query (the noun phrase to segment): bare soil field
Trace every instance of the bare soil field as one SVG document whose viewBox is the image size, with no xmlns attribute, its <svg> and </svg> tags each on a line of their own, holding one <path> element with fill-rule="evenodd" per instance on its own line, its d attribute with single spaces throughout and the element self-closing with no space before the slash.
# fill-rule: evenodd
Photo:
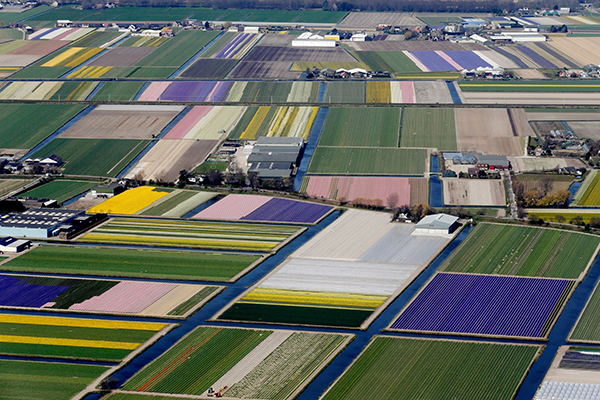
<svg viewBox="0 0 600 400">
<path fill-rule="evenodd" d="M 301 72 L 295 72 L 289 71 L 291 64 L 290 62 L 254 62 L 242 61 L 234 68 L 228 76 L 228 78 L 239 79 L 257 79 L 270 78 L 293 79 L 300 78 Z"/>
<path fill-rule="evenodd" d="M 91 208 L 101 203 L 107 199 L 103 198 L 97 198 L 92 196 L 91 192 L 90 192 L 76 201 L 68 205 L 68 209 L 79 210 L 86 210 Z"/>
<path fill-rule="evenodd" d="M 348 45 L 359 51 L 462 51 L 466 50 L 483 51 L 490 50 L 487 48 L 478 44 L 459 44 L 447 41 L 431 42 L 433 41 L 390 41 L 387 40 L 383 41 L 348 42 Z"/>
<path fill-rule="evenodd" d="M 530 124 L 532 124 L 538 134 L 547 136 L 551 135 L 551 130 L 565 130 L 565 126 L 561 122 L 557 121 L 534 121 Z"/>
<path fill-rule="evenodd" d="M 568 124 L 571 129 L 577 136 L 591 139 L 595 141 L 600 140 L 600 123 L 596 122 L 592 122 L 588 121 L 589 122 L 569 122 Z"/>
<path fill-rule="evenodd" d="M 18 54 L 41 55 L 45 55 L 50 53 L 64 46 L 67 43 L 62 41 L 44 40 L 40 40 L 36 41 L 30 41 L 25 45 L 16 49 L 11 52 L 13 54 Z"/>
<path fill-rule="evenodd" d="M 491 180 L 465 179 L 449 178 L 451 179 L 443 179 L 444 195 L 444 203 L 449 205 L 470 206 L 505 206 L 506 202 L 503 181 L 498 179 Z"/>
<path fill-rule="evenodd" d="M 108 51 L 88 64 L 90 66 L 103 66 L 126 67 L 130 67 L 135 65 L 144 58 L 153 52 L 157 48 L 153 47 L 117 47 Z"/>
<path fill-rule="evenodd" d="M 578 168 L 586 166 L 580 160 L 571 158 L 541 157 L 528 157 L 525 156 L 521 157 L 509 157 L 509 159 L 515 172 L 538 172 L 554 170 L 554 169 L 572 166 Z"/>
<path fill-rule="evenodd" d="M 582 66 L 588 64 L 600 64 L 600 37 L 569 37 L 553 36 L 551 41 L 547 43 L 558 51 L 563 53 L 568 57 L 574 60 Z"/>
<path fill-rule="evenodd" d="M 416 103 L 425 104 L 452 104 L 453 102 L 447 87 L 445 83 L 441 81 L 414 81 L 414 91 L 416 99 Z"/>
<path fill-rule="evenodd" d="M 550 111 L 546 112 L 527 112 L 527 117 L 529 121 L 600 121 L 600 112 L 562 112 L 554 113 Z"/>
<path fill-rule="evenodd" d="M 161 106 L 146 106 L 142 107 L 120 106 L 99 106 L 60 135 L 61 138 L 125 139 L 150 139 L 157 136 L 171 120 L 180 113 L 183 107 Z"/>
<path fill-rule="evenodd" d="M 427 204 L 429 200 L 429 182 L 427 178 L 409 178 L 409 182 L 411 190 L 410 193 L 410 205 L 412 206 L 420 204 Z"/>
<path fill-rule="evenodd" d="M 534 136 L 535 134 L 532 128 L 528 122 L 527 114 L 526 114 L 524 109 L 515 109 L 513 108 L 508 110 L 509 114 L 512 119 L 513 125 L 514 130 L 513 135 L 524 137 L 529 136 Z"/>
<path fill-rule="evenodd" d="M 136 174 L 141 173 L 145 180 L 152 180 L 174 181 L 179 175 L 179 171 L 184 169 L 189 170 L 202 163 L 206 158 L 214 149 L 219 142 L 215 140 L 187 140 L 161 140 L 154 146 L 140 160 L 127 174 L 125 178 L 133 178 Z"/>
<path fill-rule="evenodd" d="M 297 38 L 297 36 L 293 35 L 269 34 L 265 34 L 261 39 L 255 46 L 291 46 L 291 41 Z"/>
<path fill-rule="evenodd" d="M 538 105 L 542 106 L 549 105 L 563 105 L 567 104 L 574 105 L 600 105 L 600 93 L 588 92 L 564 92 L 558 93 L 536 92 L 470 92 L 462 91 L 461 95 L 466 104 L 497 104 L 520 105 Z"/>
<path fill-rule="evenodd" d="M 185 78 L 200 78 L 215 79 L 224 77 L 237 63 L 240 60 L 234 59 L 215 59 L 201 58 L 196 61 L 179 76 Z"/>
<path fill-rule="evenodd" d="M 536 69 L 516 69 L 512 72 L 515 76 L 520 77 L 524 79 L 530 79 L 534 80 L 543 79 L 548 79 L 542 72 Z"/>
<path fill-rule="evenodd" d="M 402 26 L 414 28 L 418 26 L 424 26 L 425 24 L 419 20 L 411 13 L 388 13 L 366 12 L 352 12 L 337 25 L 338 28 L 373 28 L 380 24 L 387 24 L 395 26 Z"/>
<path fill-rule="evenodd" d="M 570 382 L 574 383 L 597 384 L 600 382 L 600 371 L 589 369 L 576 369 L 560 368 L 560 363 L 570 346 L 561 346 L 558 350 L 549 370 L 545 376 L 544 381 Z"/>
<path fill-rule="evenodd" d="M 0 54 L 0 67 L 23 67 L 28 65 L 36 61 L 43 56 L 39 55 L 30 55 L 8 54 Z"/>
<path fill-rule="evenodd" d="M 490 154 L 523 155 L 523 147 L 518 137 L 514 136 L 513 130 L 509 118 L 508 113 L 506 109 L 456 109 L 455 114 L 457 141 L 458 149 L 464 151 L 475 151 Z"/>
<path fill-rule="evenodd" d="M 276 46 L 259 46 L 252 49 L 245 57 L 243 61 L 272 61 L 281 62 L 286 61 L 290 62 L 315 61 L 320 61 L 351 62 L 356 61 L 353 57 L 344 51 L 341 47 L 337 47 L 328 49 L 324 48 L 300 48 Z"/>
</svg>

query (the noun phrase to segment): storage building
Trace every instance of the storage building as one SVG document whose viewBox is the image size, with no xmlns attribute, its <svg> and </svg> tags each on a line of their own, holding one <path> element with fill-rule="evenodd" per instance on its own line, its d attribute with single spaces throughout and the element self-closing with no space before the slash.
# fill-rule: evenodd
<svg viewBox="0 0 600 400">
<path fill-rule="evenodd" d="M 301 160 L 304 149 L 304 142 L 302 138 L 288 137 L 261 137 L 255 144 L 247 161 L 249 165 L 248 173 L 257 173 L 259 178 L 273 179 L 290 178 L 294 173 Z"/>
<path fill-rule="evenodd" d="M 0 238 L 0 254 L 7 253 L 18 253 L 27 249 L 31 246 L 31 241 L 27 240 L 17 239 L 13 237 L 7 236 L 9 237 Z"/>
<path fill-rule="evenodd" d="M 448 235 L 455 231 L 459 226 L 459 218 L 451 215 L 441 213 L 426 216 L 416 224 L 414 234 L 423 235 Z"/>
<path fill-rule="evenodd" d="M 46 209 L 31 209 L 23 212 L 13 212 L 0 214 L 0 236 L 11 236 L 33 238 L 47 238 L 57 236 L 62 230 L 69 229 L 73 220 L 77 217 L 85 213 L 81 211 Z"/>
</svg>

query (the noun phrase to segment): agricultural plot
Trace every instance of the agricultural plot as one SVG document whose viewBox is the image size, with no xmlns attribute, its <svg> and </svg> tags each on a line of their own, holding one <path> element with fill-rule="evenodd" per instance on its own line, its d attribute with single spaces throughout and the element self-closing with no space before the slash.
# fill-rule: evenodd
<svg viewBox="0 0 600 400">
<path fill-rule="evenodd" d="M 428 202 L 428 181 L 424 178 L 380 177 L 354 177 L 332 176 L 311 176 L 304 178 L 300 192 L 315 197 L 336 200 L 344 200 L 359 203 L 365 202 L 370 203 L 380 203 L 388 206 L 394 193 L 397 197 L 397 205 L 407 205 L 412 206 Z"/>
<path fill-rule="evenodd" d="M 422 22 L 409 13 L 387 13 L 365 12 L 351 12 L 338 24 L 338 28 L 342 29 L 351 28 L 372 28 L 376 27 L 380 24 L 389 24 L 395 26 L 404 26 L 408 27 L 425 26 Z"/>
<path fill-rule="evenodd" d="M 217 140 L 223 139 L 226 134 L 237 124 L 245 110 L 245 107 L 237 106 L 195 106 L 163 137 L 166 139 L 194 139 Z"/>
<path fill-rule="evenodd" d="M 0 330 L 3 334 L 0 338 L 0 354 L 33 357 L 67 358 L 100 361 L 119 361 L 132 352 L 139 349 L 146 342 L 159 332 L 164 333 L 173 326 L 161 323 L 118 321 L 93 319 L 41 316 L 33 316 L 13 314 L 0 314 Z"/>
<path fill-rule="evenodd" d="M 326 91 L 323 100 L 324 103 L 364 103 L 366 99 L 366 86 L 365 82 L 354 81 L 352 82 L 338 82 L 334 81 L 327 83 Z"/>
<path fill-rule="evenodd" d="M 536 80 L 525 80 L 523 81 L 472 82 L 459 84 L 464 96 L 475 99 L 479 96 L 484 96 L 486 93 L 472 93 L 475 92 L 503 92 L 497 94 L 498 97 L 505 99 L 505 103 L 515 95 L 519 95 L 525 98 L 532 99 L 536 99 L 542 96 L 551 96 L 547 93 L 560 93 L 560 97 L 554 94 L 550 95 L 564 100 L 577 93 L 579 97 L 592 96 L 600 90 L 600 85 L 587 81 L 572 81 Z M 539 110 L 532 113 L 547 115 L 549 113 Z M 581 114 L 570 110 L 566 113 Z M 572 100 L 568 103 L 573 105 Z M 510 103 L 516 103 L 512 100 Z M 491 93 L 486 94 L 491 96 Z"/>
<path fill-rule="evenodd" d="M 148 145 L 149 141 L 143 140 L 109 139 L 68 139 L 56 138 L 32 155 L 33 158 L 43 158 L 55 154 L 62 158 L 64 163 L 62 167 L 66 175 L 82 175 L 115 177 Z"/>
<path fill-rule="evenodd" d="M 59 136 L 64 139 L 151 139 L 157 137 L 170 121 L 182 111 L 183 107 L 171 106 L 107 105 L 99 105 L 88 114 L 71 126 Z"/>
<path fill-rule="evenodd" d="M 227 101 L 257 102 L 258 103 L 281 102 L 285 102 L 290 93 L 293 82 L 267 82 L 259 81 L 257 82 L 235 82 L 232 86 L 227 97 Z"/>
<path fill-rule="evenodd" d="M 3 104 L 0 108 L 2 111 L 0 114 L 0 126 L 2 126 L 2 133 L 0 136 L 0 148 L 9 149 L 30 149 L 40 142 L 84 109 L 84 106 L 63 104 Z"/>
<path fill-rule="evenodd" d="M 523 226 L 482 223 L 478 225 L 462 244 L 446 259 L 440 268 L 441 271 L 485 274 L 492 274 L 524 276 L 535 276 L 551 278 L 580 279 L 582 278 L 597 251 L 600 239 L 591 235 L 553 229 L 546 229 Z"/>
<path fill-rule="evenodd" d="M 160 188 L 149 186 L 143 186 L 128 190 L 108 199 L 96 206 L 86 211 L 89 213 L 100 213 L 113 214 L 132 215 L 149 206 L 156 201 L 169 194 L 173 190 L 166 188 Z"/>
<path fill-rule="evenodd" d="M 410 225 L 391 224 L 384 213 L 350 210 L 292 255 L 272 273 L 237 299 L 216 318 L 226 320 L 342 327 L 365 329 L 380 311 L 408 285 L 448 242 L 449 238 L 412 235 L 414 227 Z"/>
<path fill-rule="evenodd" d="M 14 40 L 0 43 L 0 67 L 24 67 L 37 61 L 43 57 L 59 49 L 64 46 L 66 42 L 55 41 L 41 42 L 18 40 Z"/>
<path fill-rule="evenodd" d="M 197 219 L 230 220 L 256 221 L 288 223 L 314 224 L 330 212 L 334 207 L 325 205 L 301 201 L 278 198 L 267 196 L 258 196 L 239 194 L 230 194 L 221 200 L 200 212 L 192 218 Z"/>
<path fill-rule="evenodd" d="M 597 171 L 593 171 L 586 179 L 576 195 L 575 200 L 573 205 L 582 206 L 595 206 L 600 205 L 600 174 L 597 173 Z"/>
<path fill-rule="evenodd" d="M 300 233 L 301 229 L 297 227 L 260 224 L 250 224 L 189 221 L 156 220 L 138 219 L 122 219 L 116 218 L 86 234 L 79 239 L 80 241 L 94 243 L 127 244 L 170 247 L 181 247 L 232 250 L 244 250 L 260 252 L 275 251 L 285 243 Z"/>
<path fill-rule="evenodd" d="M 426 169 L 427 150 L 423 149 L 377 148 L 343 147 L 324 147 L 318 146 L 311 160 L 308 171 L 311 174 L 372 175 L 422 175 Z"/>
<path fill-rule="evenodd" d="M 261 38 L 263 34 L 242 33 L 238 33 L 229 41 L 215 51 L 210 58 L 221 59 L 239 59 L 244 58 L 244 56 Z"/>
<path fill-rule="evenodd" d="M 230 138 L 252 140 L 262 136 L 273 137 L 301 137 L 305 140 L 307 140 L 320 107 L 266 106 L 248 107 L 237 124 L 231 131 L 229 135 Z"/>
<path fill-rule="evenodd" d="M 585 343 L 596 343 L 600 342 L 600 314 L 598 311 L 600 307 L 600 293 L 599 284 L 597 284 L 585 307 L 578 319 L 576 324 L 571 332 L 569 336 L 569 341 Z"/>
<path fill-rule="evenodd" d="M 43 28 L 29 35 L 28 40 L 52 40 L 73 41 L 78 39 L 94 31 L 94 28 Z"/>
<path fill-rule="evenodd" d="M 434 148 L 441 150 L 453 150 L 457 149 L 456 138 L 455 121 L 453 109 L 432 108 L 431 109 L 421 108 L 408 108 L 403 111 L 402 124 L 402 128 L 399 142 L 401 147 Z"/>
<path fill-rule="evenodd" d="M 131 67 L 135 65 L 140 61 L 151 54 L 156 50 L 156 47 L 114 47 L 86 65 L 93 67 Z"/>
<path fill-rule="evenodd" d="M 44 100 L 56 100 L 60 101 L 64 100 L 69 101 L 82 101 L 87 99 L 97 86 L 99 82 L 71 82 L 66 81 L 62 82 L 57 82 L 53 90 L 48 93 L 48 95 L 44 96 Z"/>
<path fill-rule="evenodd" d="M 181 217 L 206 202 L 217 196 L 219 194 L 212 192 L 203 192 L 183 190 L 175 190 L 164 197 L 138 212 L 138 215 L 172 217 Z"/>
<path fill-rule="evenodd" d="M 569 121 L 568 124 L 569 127 L 577 136 L 594 140 L 600 140 L 600 130 L 597 122 L 585 121 Z"/>
<path fill-rule="evenodd" d="M 419 73 L 423 70 L 417 66 L 413 60 L 402 51 L 356 51 L 351 54 L 353 54 L 360 60 L 367 65 L 369 70 L 376 71 L 386 71 L 392 73 Z"/>
<path fill-rule="evenodd" d="M 351 339 L 350 335 L 284 331 L 278 331 L 207 327 L 198 327 L 124 384 L 123 389 L 130 391 L 141 392 L 198 395 L 206 395 L 208 389 L 212 388 L 228 398 L 288 399 L 299 393 L 304 387 L 344 346 Z"/>
<path fill-rule="evenodd" d="M 585 164 L 581 160 L 572 158 L 566 158 L 552 157 L 544 158 L 531 156 L 525 156 L 521 157 L 508 157 L 515 172 L 521 172 L 525 173 L 530 172 L 535 172 L 539 173 L 556 170 L 568 167 L 585 168 Z"/>
<path fill-rule="evenodd" d="M 291 88 L 286 101 L 289 102 L 317 102 L 318 98 L 320 83 L 316 82 L 304 81 L 294 81 Z"/>
<path fill-rule="evenodd" d="M 414 93 L 414 103 L 425 104 L 452 104 L 453 102 L 445 82 L 437 81 L 413 81 Z M 404 99 L 404 88 L 402 91 Z"/>
<path fill-rule="evenodd" d="M 64 86 L 64 82 L 21 81 L 23 82 L 13 82 L 7 85 L 0 94 L 0 100 L 46 100 L 57 99 L 56 97 L 60 96 L 59 92 L 65 96 L 61 98 L 71 100 L 84 100 L 91 91 L 96 85 L 93 81 L 84 86 L 91 88 L 89 92 L 81 90 L 77 95 L 70 93 L 64 95 L 65 90 L 61 90 L 62 86 Z"/>
<path fill-rule="evenodd" d="M 202 81 L 178 81 L 176 82 L 153 82 L 139 99 L 139 101 L 166 101 L 205 102 L 225 101 L 225 98 L 232 85 L 232 82 Z"/>
<path fill-rule="evenodd" d="M 23 398 L 34 399 L 46 399 L 55 400 L 71 398 L 84 389 L 110 367 L 95 365 L 81 365 L 62 363 L 13 360 L 0 360 L 0 367 L 4 372 L 0 377 L 0 387 L 2 387 L 2 397 L 16 399 Z"/>
<path fill-rule="evenodd" d="M 116 314 L 163 317 L 185 318 L 219 291 L 220 287 L 201 285 L 135 281 L 107 281 L 92 279 L 78 279 L 14 275 L 0 275 L 0 286 L 2 290 L 0 297 L 0 307 L 9 309 L 64 310 L 87 313 Z"/>
<path fill-rule="evenodd" d="M 164 279 L 201 280 L 208 281 L 231 281 L 244 271 L 252 267 L 262 260 L 261 256 L 247 254 L 208 252 L 165 251 L 79 246 L 39 246 L 3 264 L 3 269 L 9 271 L 72 274 L 83 274 L 99 276 L 115 276 L 145 278 Z"/>
<path fill-rule="evenodd" d="M 527 209 L 528 218 L 535 217 L 550 222 L 567 223 L 574 224 L 582 222 L 583 223 L 589 223 L 592 218 L 600 218 L 600 211 L 595 209 L 543 209 L 539 209 Z M 578 221 L 580 217 L 582 221 Z"/>
<path fill-rule="evenodd" d="M 586 65 L 593 62 L 595 64 L 600 62 L 600 37 L 582 37 L 556 36 L 558 37 L 553 37 L 551 42 L 547 44 L 556 51 L 563 54 L 568 58 L 576 62 L 580 66 Z"/>
<path fill-rule="evenodd" d="M 152 180 L 164 182 L 171 182 L 177 179 L 181 170 L 185 170 L 189 171 L 202 163 L 218 144 L 219 140 L 172 140 L 164 139 L 158 141 L 138 162 L 124 177 L 133 178 L 140 173 L 146 180 Z"/>
<path fill-rule="evenodd" d="M 506 206 L 506 197 L 504 185 L 502 180 L 455 179 L 443 179 L 444 197 L 444 203 L 448 205 L 467 206 Z"/>
<path fill-rule="evenodd" d="M 520 174 L 512 177 L 513 185 L 523 185 L 524 192 L 535 190 L 542 192 L 547 191 L 548 194 L 555 194 L 560 191 L 564 190 L 568 190 L 571 185 L 575 180 L 574 176 L 553 174 Z M 548 180 L 551 182 L 549 188 L 544 186 L 544 182 Z"/>
<path fill-rule="evenodd" d="M 44 59 L 40 66 L 43 67 L 66 67 L 73 68 L 78 66 L 87 61 L 91 58 L 102 52 L 105 49 L 97 48 L 73 47 L 69 47 L 49 59 Z"/>
<path fill-rule="evenodd" d="M 118 41 L 126 37 L 129 33 L 101 30 L 96 30 L 82 37 L 72 44 L 73 46 L 82 47 L 94 47 L 105 48 L 116 43 Z"/>
<path fill-rule="evenodd" d="M 55 180 L 20 194 L 19 197 L 27 197 L 41 199 L 50 199 L 55 200 L 59 203 L 62 203 L 89 190 L 98 184 L 98 182 L 75 181 L 71 180 Z"/>
<path fill-rule="evenodd" d="M 394 331 L 484 336 L 490 337 L 547 338 L 553 325 L 575 286 L 575 281 L 570 280 L 454 273 L 446 273 L 438 272 L 411 302 L 403 310 L 387 329 Z M 452 295 L 448 296 L 448 287 L 452 287 Z"/>
<path fill-rule="evenodd" d="M 600 386 L 598 383 L 600 378 L 600 374 L 596 366 L 600 361 L 600 354 L 596 348 L 588 347 L 560 346 L 552 364 L 534 398 L 534 400 L 540 400 L 590 398 L 596 398 L 600 392 Z"/>
<path fill-rule="evenodd" d="M 457 144 L 458 149 L 462 151 L 469 151 L 482 152 L 486 154 L 503 154 L 511 156 L 524 156 L 524 137 L 528 132 L 513 131 L 513 125 L 511 122 L 511 117 L 515 122 L 515 113 L 522 113 L 522 110 L 513 112 L 506 109 L 480 109 L 475 112 L 473 110 L 458 108 L 454 110 L 455 117 Z"/>
<path fill-rule="evenodd" d="M 97 101 L 106 101 L 110 102 L 115 101 L 121 101 L 126 102 L 131 101 L 135 98 L 136 94 L 140 91 L 144 84 L 143 82 L 106 82 L 94 95 L 90 100 Z"/>
<path fill-rule="evenodd" d="M 540 346 L 423 339 L 380 337 L 375 337 L 361 354 L 325 394 L 322 400 L 355 400 L 369 398 L 388 400 L 403 398 L 430 400 L 470 399 L 475 400 L 509 400 L 513 398 L 532 364 L 541 352 Z"/>
<path fill-rule="evenodd" d="M 181 78 L 216 79 L 223 79 L 239 61 L 236 59 L 224 59 L 204 58 L 200 58 L 192 64 L 178 76 Z"/>
<path fill-rule="evenodd" d="M 368 147 L 397 147 L 399 140 L 399 126 L 402 109 L 398 108 L 330 108 L 319 142 L 319 146 L 345 146 Z"/>
<path fill-rule="evenodd" d="M 4 196 L 22 187 L 31 182 L 31 179 L 0 179 L 0 196 Z"/>
</svg>

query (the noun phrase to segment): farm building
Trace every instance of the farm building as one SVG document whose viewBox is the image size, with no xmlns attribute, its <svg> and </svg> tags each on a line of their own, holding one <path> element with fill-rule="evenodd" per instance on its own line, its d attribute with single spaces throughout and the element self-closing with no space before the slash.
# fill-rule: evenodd
<svg viewBox="0 0 600 400">
<path fill-rule="evenodd" d="M 13 237 L 8 236 L 0 239 L 0 254 L 7 253 L 18 253 L 27 249 L 31 246 L 31 241 L 27 240 L 23 240 L 17 239 Z"/>
<path fill-rule="evenodd" d="M 91 193 L 93 197 L 104 197 L 108 198 L 119 194 L 126 190 L 125 187 L 116 182 L 111 183 L 106 185 L 98 185 L 91 189 Z"/>
<path fill-rule="evenodd" d="M 63 230 L 69 228 L 72 221 L 77 217 L 84 214 L 83 212 L 66 210 L 32 209 L 20 213 L 16 212 L 6 213 L 0 214 L 0 236 L 10 236 L 40 238 L 47 238 L 57 236 Z"/>
<path fill-rule="evenodd" d="M 415 225 L 414 234 L 421 235 L 444 235 L 451 234 L 459 225 L 457 217 L 442 213 L 438 214 L 429 215 L 425 217 Z"/>
<path fill-rule="evenodd" d="M 272 179 L 287 178 L 291 177 L 294 171 L 299 164 L 304 150 L 304 142 L 302 138 L 292 137 L 261 137 L 255 144 L 247 161 L 249 165 L 249 173 L 257 173 L 260 178 Z"/>
<path fill-rule="evenodd" d="M 510 165 L 508 158 L 504 155 L 479 155 L 478 158 L 477 167 L 481 169 L 498 170 L 504 170 L 509 169 Z"/>
<path fill-rule="evenodd" d="M 334 40 L 329 40 L 324 37 L 317 34 L 313 34 L 310 32 L 304 32 L 291 42 L 293 47 L 336 47 L 338 41 Z"/>
<path fill-rule="evenodd" d="M 487 25 L 487 21 L 480 18 L 470 17 L 463 17 L 461 23 L 464 29 L 466 30 L 472 28 L 481 28 Z"/>
</svg>

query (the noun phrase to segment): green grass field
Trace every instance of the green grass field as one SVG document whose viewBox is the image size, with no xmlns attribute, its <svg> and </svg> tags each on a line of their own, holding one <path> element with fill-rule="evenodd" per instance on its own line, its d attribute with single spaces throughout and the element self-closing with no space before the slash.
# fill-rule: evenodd
<svg viewBox="0 0 600 400">
<path fill-rule="evenodd" d="M 71 46 L 76 47 L 99 47 L 103 45 L 120 36 L 123 32 L 114 32 L 106 31 L 104 32 L 92 32 L 77 40 L 72 43 Z"/>
<path fill-rule="evenodd" d="M 32 361 L 0 360 L 0 398 L 5 399 L 30 399 L 61 400 L 70 398 L 82 390 L 110 367 L 95 365 L 81 365 Z"/>
<path fill-rule="evenodd" d="M 0 135 L 0 148 L 15 149 L 30 149 L 36 145 L 59 128 L 86 107 L 82 105 L 58 104 L 4 104 L 0 105 L 0 126 L 2 126 L 2 135 Z"/>
<path fill-rule="evenodd" d="M 439 150 L 457 150 L 457 145 L 454 114 L 454 109 L 432 108 L 406 108 L 403 113 L 400 140 L 400 147 L 413 147 L 436 148 Z"/>
<path fill-rule="evenodd" d="M 558 80 L 538 81 L 509 81 L 487 82 L 480 82 L 458 83 L 462 91 L 476 91 L 505 92 L 600 92 L 600 81 L 596 80 L 584 80 L 578 81 L 568 80 L 562 81 Z"/>
<path fill-rule="evenodd" d="M 325 395 L 322 400 L 355 400 L 372 399 L 385 400 L 408 399 L 431 400 L 511 400 L 516 393 L 521 382 L 542 347 L 535 345 L 517 345 L 486 343 L 382 337 L 376 337 Z"/>
<path fill-rule="evenodd" d="M 576 324 L 569 337 L 569 341 L 581 342 L 600 343 L 600 291 L 599 287 L 600 283 L 598 283 L 595 288 Z"/>
<path fill-rule="evenodd" d="M 33 180 L 27 179 L 0 179 L 0 197 L 10 193 L 15 190 L 26 185 L 26 184 L 31 182 Z"/>
<path fill-rule="evenodd" d="M 351 53 L 354 55 L 360 60 L 369 66 L 372 71 L 387 71 L 391 73 L 419 73 L 423 72 L 401 51 L 356 51 Z"/>
<path fill-rule="evenodd" d="M 358 81 L 340 82 L 335 82 L 328 81 L 323 103 L 365 103 L 366 95 L 366 83 Z"/>
<path fill-rule="evenodd" d="M 29 10 L 21 12 L 4 12 L 0 13 L 0 22 L 4 22 L 4 25 L 8 25 L 8 24 L 28 19 L 52 9 L 52 7 L 45 5 L 40 5 L 42 6 L 35 7 Z"/>
<path fill-rule="evenodd" d="M 57 79 L 61 76 L 65 74 L 73 68 L 69 67 L 44 67 L 30 66 L 19 71 L 11 76 L 11 78 L 18 79 Z"/>
<path fill-rule="evenodd" d="M 210 387 L 218 379 L 242 359 L 272 333 L 273 331 L 241 329 L 232 329 L 212 327 L 199 327 L 138 373 L 125 383 L 123 389 L 127 390 L 162 393 L 189 394 L 200 395 Z"/>
<path fill-rule="evenodd" d="M 440 267 L 440 271 L 522 276 L 534 276 L 554 278 L 577 279 L 585 269 L 600 242 L 600 237 L 590 235 L 552 229 L 545 229 L 525 226 L 479 223 L 462 244 L 448 257 Z"/>
<path fill-rule="evenodd" d="M 309 174 L 334 174 L 385 175 L 422 175 L 426 168 L 427 151 L 422 149 L 376 148 L 341 147 L 319 147 L 314 152 L 308 171 Z"/>
<path fill-rule="evenodd" d="M 94 101 L 132 101 L 144 84 L 144 82 L 107 82 L 102 87 L 91 99 Z"/>
<path fill-rule="evenodd" d="M 56 180 L 51 182 L 50 182 L 23 193 L 18 196 L 21 197 L 31 197 L 41 199 L 51 199 L 56 200 L 59 204 L 74 197 L 98 185 L 98 182 L 75 181 L 67 180 Z"/>
<path fill-rule="evenodd" d="M 64 173 L 70 175 L 102 176 L 115 177 L 148 145 L 149 141 L 143 140 L 101 139 L 64 139 L 58 138 L 53 140 L 34 154 L 33 157 L 46 157 L 52 154 L 55 154 L 63 158 L 63 163 Z"/>
<path fill-rule="evenodd" d="M 83 274 L 101 276 L 114 276 L 165 279 L 199 280 L 214 281 L 228 281 L 260 258 L 256 255 L 210 252 L 185 252 L 108 248 L 80 246 L 40 246 L 4 264 L 3 269 L 8 271 L 77 274 Z"/>
<path fill-rule="evenodd" d="M 11 40 L 19 40 L 24 39 L 23 34 L 23 32 L 17 29 L 9 28 L 7 29 L 0 29 L 0 40 L 8 39 Z M 0 13 L 0 21 L 2 17 L 2 15 L 5 13 Z"/>
<path fill-rule="evenodd" d="M 243 102 L 258 102 L 262 103 L 277 102 L 286 102 L 292 86 L 292 82 L 262 82 L 259 81 L 255 82 L 248 82 L 245 88 L 240 101 Z"/>
<path fill-rule="evenodd" d="M 400 116 L 402 109 L 397 107 L 391 108 L 330 108 L 319 142 L 319 146 L 396 147 L 398 142 Z"/>
</svg>

